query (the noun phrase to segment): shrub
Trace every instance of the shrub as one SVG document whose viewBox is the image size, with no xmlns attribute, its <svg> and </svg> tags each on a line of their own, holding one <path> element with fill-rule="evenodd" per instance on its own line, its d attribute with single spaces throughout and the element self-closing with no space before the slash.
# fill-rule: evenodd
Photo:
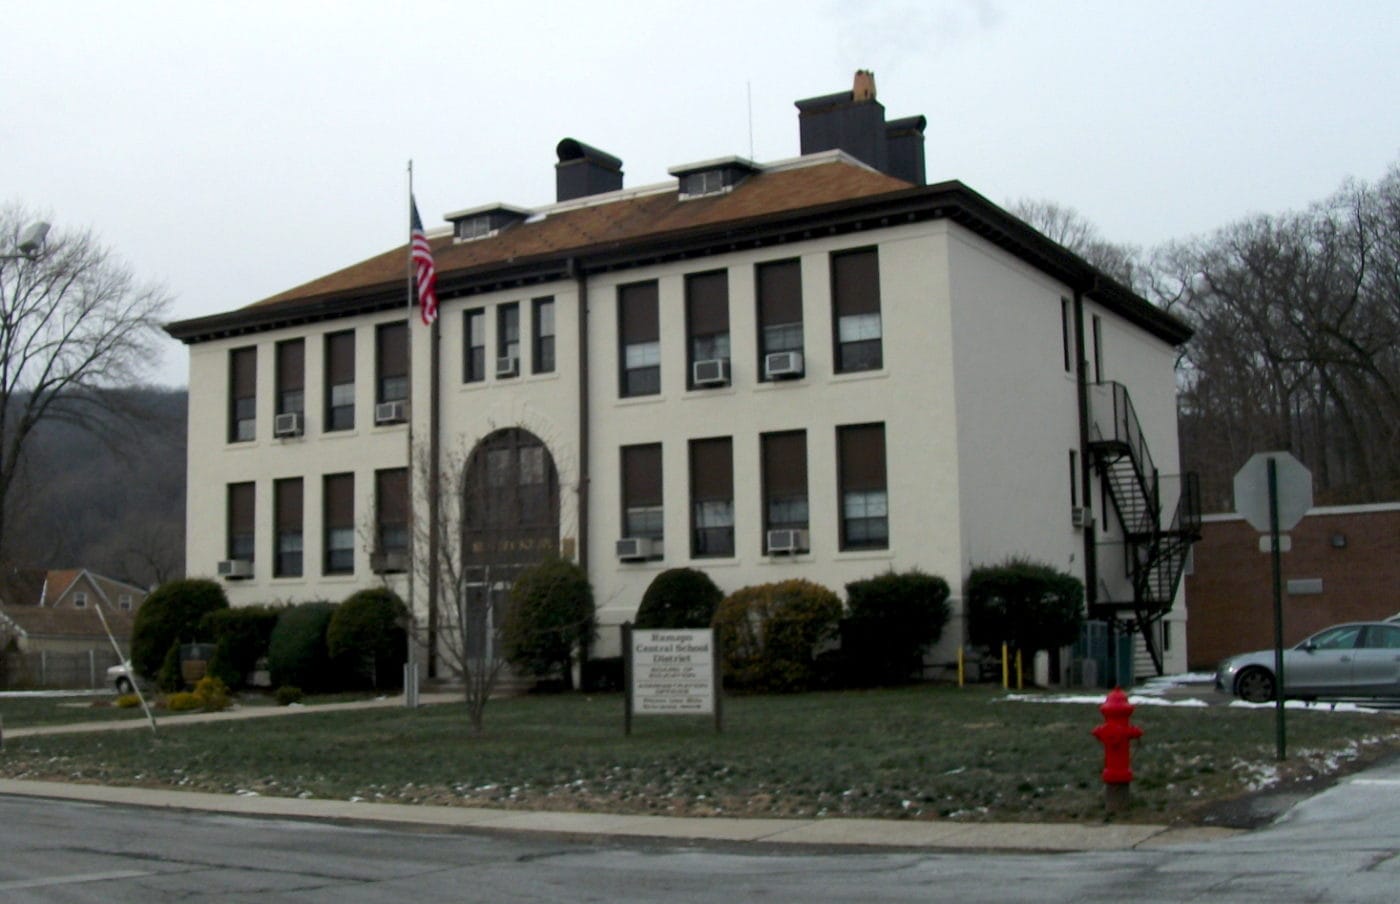
<svg viewBox="0 0 1400 904">
<path fill-rule="evenodd" d="M 222 587 L 214 581 L 206 579 L 189 579 L 168 582 L 155 589 L 137 610 L 133 624 L 131 642 L 131 658 L 135 672 L 150 679 L 157 675 L 171 644 L 198 641 L 202 619 L 208 612 L 228 608 L 228 601 Z"/>
<path fill-rule="evenodd" d="M 195 697 L 199 699 L 202 708 L 206 711 L 221 711 L 229 707 L 231 701 L 227 687 L 219 678 L 207 675 L 197 683 L 193 692 Z"/>
<path fill-rule="evenodd" d="M 407 624 L 408 610 L 396 594 L 384 588 L 362 590 L 350 596 L 338 606 L 329 624 L 326 637 L 329 654 L 353 686 L 376 688 L 395 688 L 402 685 L 402 671 L 407 658 Z"/>
<path fill-rule="evenodd" d="M 301 688 L 293 685 L 284 685 L 277 688 L 274 694 L 274 699 L 279 706 L 287 706 L 295 703 L 299 703 L 304 697 L 304 693 Z"/>
<path fill-rule="evenodd" d="M 177 692 L 168 695 L 165 700 L 165 706 L 168 710 L 176 712 L 184 712 L 198 710 L 204 708 L 201 700 L 194 692 Z"/>
<path fill-rule="evenodd" d="M 213 611 L 205 615 L 200 626 L 203 636 L 213 639 L 216 649 L 208 670 L 231 688 L 246 687 L 247 676 L 256 669 L 258 660 L 267 655 L 270 639 L 282 608 L 270 606 L 248 606 Z"/>
<path fill-rule="evenodd" d="M 636 616 L 635 627 L 645 629 L 677 629 L 710 627 L 723 594 L 706 573 L 693 568 L 674 568 L 663 571 L 652 580 L 644 594 Z"/>
<path fill-rule="evenodd" d="M 581 668 L 581 689 L 588 692 L 612 692 L 624 690 L 624 659 L 620 657 L 609 657 L 591 658 L 583 662 Z"/>
<path fill-rule="evenodd" d="M 133 708 L 140 704 L 140 698 L 134 693 L 121 695 L 115 700 L 114 705 L 118 708 L 124 709 Z"/>
<path fill-rule="evenodd" d="M 502 641 L 506 658 L 513 666 L 537 678 L 548 678 L 561 672 L 566 687 L 572 687 L 571 663 L 575 649 L 592 640 L 596 633 L 596 613 L 591 586 L 582 567 L 563 559 L 551 559 L 524 571 L 513 584 L 510 596 L 510 605 L 502 630 Z"/>
<path fill-rule="evenodd" d="M 737 688 L 766 691 L 797 691 L 812 688 L 816 679 L 816 656 L 821 646 L 834 638 L 842 610 L 840 599 L 827 588 L 805 580 L 794 579 L 743 588 L 723 600 L 715 616 L 714 624 L 723 654 L 723 673 L 726 684 Z"/>
<path fill-rule="evenodd" d="M 178 641 L 172 643 L 167 650 L 159 668 L 156 678 L 156 683 L 159 690 L 166 692 L 180 691 L 185 686 L 181 668 L 180 651 L 180 645 Z"/>
<path fill-rule="evenodd" d="M 997 647 L 1004 643 L 1013 649 L 1028 653 L 1065 646 L 1076 641 L 1083 616 L 1083 583 L 1073 576 L 1048 566 L 1020 558 L 1013 558 L 1000 565 L 974 567 L 965 586 L 969 639 L 973 644 Z"/>
<path fill-rule="evenodd" d="M 920 673 L 924 650 L 938 640 L 951 615 L 949 602 L 950 588 L 943 578 L 913 570 L 902 573 L 891 572 L 847 584 L 849 614 L 842 624 L 842 650 L 851 682 L 862 686 L 901 683 Z"/>
<path fill-rule="evenodd" d="M 326 642 L 326 633 L 336 606 L 328 602 L 311 602 L 289 607 L 281 612 L 269 642 L 268 661 L 272 683 L 276 686 L 291 684 L 314 691 L 335 690 L 341 681 L 329 655 Z"/>
</svg>

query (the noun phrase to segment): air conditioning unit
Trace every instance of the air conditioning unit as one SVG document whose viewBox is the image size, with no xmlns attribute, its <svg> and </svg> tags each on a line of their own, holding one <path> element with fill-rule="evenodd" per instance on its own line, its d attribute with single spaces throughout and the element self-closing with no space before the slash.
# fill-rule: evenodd
<svg viewBox="0 0 1400 904">
<path fill-rule="evenodd" d="M 693 365 L 693 386 L 715 386 L 728 385 L 730 381 L 730 363 L 728 359 L 697 360 Z"/>
<path fill-rule="evenodd" d="M 1092 511 L 1086 507 L 1072 507 L 1072 525 L 1077 528 L 1083 528 L 1092 526 L 1094 521 Z"/>
<path fill-rule="evenodd" d="M 767 547 L 770 555 L 789 555 L 809 551 L 808 531 L 804 529 L 775 529 L 767 531 Z"/>
<path fill-rule="evenodd" d="M 618 560 L 627 561 L 641 561 L 661 555 L 661 542 L 650 538 L 624 538 L 616 541 L 616 552 Z"/>
<path fill-rule="evenodd" d="M 518 356 L 504 356 L 496 358 L 496 368 L 495 373 L 498 378 L 503 377 L 513 377 L 519 375 L 519 360 Z"/>
<path fill-rule="evenodd" d="M 407 418 L 407 402 L 400 400 L 378 403 L 375 407 L 375 423 L 379 425 L 403 423 Z"/>
<path fill-rule="evenodd" d="M 770 353 L 765 356 L 764 364 L 765 376 L 769 379 L 788 379 L 801 377 L 804 373 L 804 364 L 803 353 L 796 351 Z"/>
<path fill-rule="evenodd" d="M 250 560 L 238 559 L 220 561 L 217 566 L 218 576 L 230 580 L 247 579 L 253 577 L 253 564 Z"/>
<path fill-rule="evenodd" d="M 274 433 L 275 437 L 292 437 L 301 436 L 303 432 L 303 425 L 302 412 L 288 412 L 275 415 Z"/>
<path fill-rule="evenodd" d="M 372 572 L 376 574 L 389 574 L 406 572 L 408 568 L 408 560 L 407 553 L 403 551 L 375 552 L 370 558 Z"/>
</svg>

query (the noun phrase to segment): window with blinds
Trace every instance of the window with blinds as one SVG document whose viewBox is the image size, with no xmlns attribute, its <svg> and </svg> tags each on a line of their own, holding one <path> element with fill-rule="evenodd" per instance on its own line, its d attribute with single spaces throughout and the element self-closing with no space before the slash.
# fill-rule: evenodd
<svg viewBox="0 0 1400 904">
<path fill-rule="evenodd" d="M 228 438 L 230 442 L 246 442 L 256 439 L 256 347 L 247 347 L 231 350 L 229 361 L 229 427 Z"/>
<path fill-rule="evenodd" d="M 408 352 L 408 338 L 407 323 L 395 322 L 376 326 L 376 403 L 407 400 L 409 393 Z"/>
<path fill-rule="evenodd" d="M 352 473 L 326 475 L 323 479 L 324 573 L 328 575 L 353 573 L 355 532 L 354 517 L 354 478 Z"/>
<path fill-rule="evenodd" d="M 274 540 L 274 577 L 302 576 L 303 572 L 303 481 L 299 477 L 274 480 L 275 535 Z"/>
<path fill-rule="evenodd" d="M 734 553 L 734 516 L 733 491 L 732 440 L 726 437 L 690 441 L 690 466 L 692 557 L 732 557 Z"/>
<path fill-rule="evenodd" d="M 533 299 L 532 326 L 533 331 L 532 342 L 532 372 L 537 374 L 555 371 L 555 306 L 553 298 L 546 297 Z"/>
<path fill-rule="evenodd" d="M 841 501 L 841 525 L 840 549 L 887 549 L 889 541 L 884 424 L 864 424 L 838 427 L 838 449 L 839 489 Z"/>
<path fill-rule="evenodd" d="M 836 372 L 841 373 L 878 369 L 883 366 L 882 345 L 882 325 L 877 251 L 873 248 L 832 254 L 831 261 L 833 319 L 835 332 Z"/>
<path fill-rule="evenodd" d="M 463 380 L 468 383 L 484 381 L 486 374 L 486 317 L 484 309 L 475 309 L 464 312 L 464 371 Z"/>
<path fill-rule="evenodd" d="M 377 553 L 406 553 L 409 545 L 408 492 L 408 476 L 406 468 L 381 469 L 375 472 L 375 516 Z"/>
<path fill-rule="evenodd" d="M 305 383 L 305 342 L 301 339 L 278 342 L 276 346 L 276 414 L 303 414 L 305 405 L 304 395 Z"/>
<path fill-rule="evenodd" d="M 623 524 L 623 536 L 631 538 L 643 538 L 659 541 L 664 539 L 664 517 L 662 487 L 662 446 L 658 443 L 623 447 L 621 451 Z"/>
<path fill-rule="evenodd" d="M 353 330 L 327 334 L 325 351 L 326 369 L 326 431 L 353 430 L 355 419 L 355 338 Z"/>
<path fill-rule="evenodd" d="M 254 518 L 255 486 L 252 482 L 229 484 L 227 490 L 227 512 L 226 547 L 228 560 L 236 560 L 253 561 L 255 552 Z"/>
<path fill-rule="evenodd" d="M 658 286 L 656 281 L 620 286 L 618 292 L 620 384 L 620 396 L 624 398 L 660 394 L 660 360 Z"/>
<path fill-rule="evenodd" d="M 809 527 L 807 454 L 806 432 L 798 430 L 761 435 L 762 488 L 764 505 L 765 554 L 767 545 L 766 532 L 772 530 L 805 529 Z"/>
<path fill-rule="evenodd" d="M 719 376 L 721 371 L 727 372 L 727 364 L 730 358 L 730 340 L 727 271 L 718 271 L 688 275 L 685 279 L 685 295 L 688 357 L 687 366 L 687 387 L 692 389 L 699 385 L 715 385 L 729 382 Z M 697 384 L 695 362 L 726 362 L 712 368 L 703 383 Z"/>
<path fill-rule="evenodd" d="M 804 348 L 801 277 L 800 260 L 793 259 L 760 264 L 756 270 L 756 282 L 759 359 L 759 379 L 764 382 L 771 379 L 766 364 L 769 355 L 786 352 L 801 354 Z"/>
</svg>

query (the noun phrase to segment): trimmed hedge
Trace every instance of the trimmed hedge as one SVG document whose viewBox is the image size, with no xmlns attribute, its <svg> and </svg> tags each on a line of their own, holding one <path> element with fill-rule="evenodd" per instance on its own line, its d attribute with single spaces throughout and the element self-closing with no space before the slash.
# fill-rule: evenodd
<svg viewBox="0 0 1400 904">
<path fill-rule="evenodd" d="M 571 666 L 574 652 L 596 636 L 596 613 L 591 586 L 582 567 L 563 559 L 550 559 L 526 570 L 515 580 L 510 593 L 510 606 L 501 632 L 505 657 L 516 668 L 539 679 L 562 677 L 565 687 L 572 688 Z"/>
<path fill-rule="evenodd" d="M 271 637 L 283 607 L 260 605 L 225 609 L 207 613 L 203 619 L 201 630 L 204 635 L 213 639 L 216 649 L 209 666 L 209 673 L 219 678 L 228 688 L 239 689 L 246 687 L 248 676 L 255 670 L 258 660 L 267 655 Z"/>
<path fill-rule="evenodd" d="M 158 676 L 170 646 L 183 642 L 193 642 L 203 639 L 200 635 L 202 620 L 208 613 L 229 608 L 229 603 L 222 587 L 214 581 L 206 579 L 184 579 L 165 583 L 154 590 L 137 610 L 133 624 L 131 640 L 131 660 L 136 673 L 149 679 Z"/>
<path fill-rule="evenodd" d="M 840 599 L 831 590 L 809 581 L 795 579 L 742 588 L 723 600 L 715 616 L 714 627 L 722 648 L 724 681 L 728 687 L 759 691 L 791 692 L 812 689 L 818 680 L 817 657 L 821 647 L 834 639 L 843 608 Z"/>
<path fill-rule="evenodd" d="M 921 676 L 924 650 L 938 641 L 951 615 L 949 585 L 943 578 L 912 570 L 899 573 L 891 572 L 847 584 L 849 616 L 842 622 L 842 652 L 848 671 L 847 682 L 859 686 L 871 686 L 903 683 Z"/>
<path fill-rule="evenodd" d="M 329 654 L 326 642 L 326 633 L 336 608 L 335 604 L 328 602 L 308 602 L 282 610 L 270 638 L 268 653 L 268 660 L 272 683 L 276 686 L 292 684 L 312 692 L 336 690 L 342 681 Z"/>
<path fill-rule="evenodd" d="M 1076 642 L 1083 619 L 1084 590 L 1082 581 L 1050 566 L 1014 557 L 999 565 L 974 567 L 965 585 L 969 639 L 974 644 L 997 648 L 1004 642 L 1012 649 L 1028 653 L 1065 646 Z"/>
<path fill-rule="evenodd" d="M 710 627 L 723 596 L 722 592 L 706 573 L 692 568 L 674 568 L 663 571 L 652 580 L 644 594 L 636 616 L 635 627 L 643 629 L 677 629 Z"/>
<path fill-rule="evenodd" d="M 407 608 L 396 594 L 383 587 L 356 592 L 337 607 L 330 621 L 326 637 L 328 653 L 354 688 L 392 689 L 402 687 L 403 667 L 407 660 Z"/>
</svg>

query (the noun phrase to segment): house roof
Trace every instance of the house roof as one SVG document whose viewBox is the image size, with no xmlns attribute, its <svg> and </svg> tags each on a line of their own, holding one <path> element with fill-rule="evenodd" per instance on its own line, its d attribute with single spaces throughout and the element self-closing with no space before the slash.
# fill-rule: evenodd
<svg viewBox="0 0 1400 904">
<path fill-rule="evenodd" d="M 101 620 L 91 607 L 79 608 L 20 605 L 16 606 L 0 606 L 0 622 L 5 622 L 17 629 L 19 633 L 30 638 L 77 637 L 107 639 Z M 120 638 L 130 637 L 134 617 L 131 613 L 117 610 L 104 612 L 113 634 Z"/>
<path fill-rule="evenodd" d="M 1175 344 L 1189 339 L 1190 329 L 957 181 L 918 187 L 874 170 L 836 150 L 764 167 L 726 193 L 682 199 L 675 183 L 586 197 L 544 209 L 488 238 L 459 242 L 446 233 L 431 239 L 441 299 L 737 249 L 758 247 L 802 238 L 939 218 L 952 218 Z M 165 327 L 173 337 L 191 343 L 404 306 L 407 249 L 404 245 L 232 312 L 181 321 Z"/>
</svg>

